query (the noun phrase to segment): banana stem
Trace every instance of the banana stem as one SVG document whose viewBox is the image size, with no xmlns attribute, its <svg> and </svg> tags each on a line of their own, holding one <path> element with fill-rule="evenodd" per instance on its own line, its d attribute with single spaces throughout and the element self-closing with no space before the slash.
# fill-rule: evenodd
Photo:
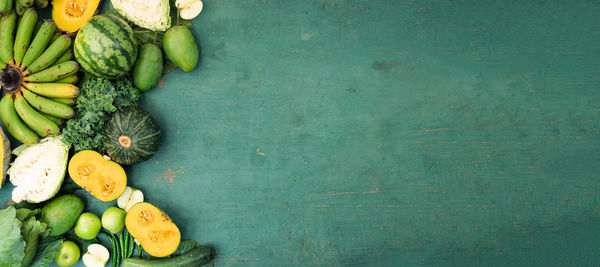
<svg viewBox="0 0 600 267">
<path fill-rule="evenodd" d="M 12 93 L 16 92 L 21 88 L 22 80 L 23 80 L 21 72 L 17 69 L 13 67 L 7 67 L 4 72 L 0 73 L 0 85 L 4 90 L 7 93 Z"/>
<path fill-rule="evenodd" d="M 10 79 L 8 74 L 5 72 L 1 72 L 0 75 L 0 87 L 5 87 L 7 85 L 7 81 L 5 80 Z"/>
</svg>

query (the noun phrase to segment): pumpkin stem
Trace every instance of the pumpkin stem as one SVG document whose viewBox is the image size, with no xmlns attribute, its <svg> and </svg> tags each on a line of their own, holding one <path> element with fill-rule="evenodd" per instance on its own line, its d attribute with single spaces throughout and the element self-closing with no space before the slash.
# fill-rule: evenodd
<svg viewBox="0 0 600 267">
<path fill-rule="evenodd" d="M 125 148 L 129 148 L 131 145 L 131 141 L 130 137 L 122 135 L 123 136 L 120 136 L 118 140 L 119 140 L 120 145 Z"/>
</svg>

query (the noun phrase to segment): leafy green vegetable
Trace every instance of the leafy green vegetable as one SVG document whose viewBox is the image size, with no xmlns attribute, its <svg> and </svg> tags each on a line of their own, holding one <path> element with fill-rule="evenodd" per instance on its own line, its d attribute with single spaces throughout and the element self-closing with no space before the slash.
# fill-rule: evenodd
<svg viewBox="0 0 600 267">
<path fill-rule="evenodd" d="M 162 74 L 164 75 L 178 68 L 178 66 L 174 64 L 174 63 L 169 60 L 164 59 L 166 60 L 162 61 L 164 62 L 163 70 Z"/>
<path fill-rule="evenodd" d="M 38 220 L 35 216 L 39 213 L 39 209 L 32 210 L 24 208 L 15 209 L 14 205 L 0 211 L 0 266 L 28 266 L 47 267 L 54 259 L 58 253 L 62 244 L 62 240 L 57 240 L 61 242 L 50 246 L 50 242 L 56 241 L 56 239 L 48 240 L 47 235 L 49 230 L 46 224 Z M 42 243 L 39 242 L 42 237 Z"/>
<path fill-rule="evenodd" d="M 25 242 L 21 235 L 21 222 L 16 217 L 16 209 L 12 206 L 0 211 L 0 266 L 21 266 L 21 262 L 25 255 L 24 251 L 25 247 Z"/>
<path fill-rule="evenodd" d="M 35 256 L 37 251 L 40 237 L 47 236 L 48 230 L 46 224 L 38 220 L 34 217 L 28 217 L 30 218 L 23 222 L 21 229 L 21 234 L 26 243 L 25 248 L 25 253 L 24 257 L 22 261 L 22 266 L 28 266 L 31 262 Z"/>
<path fill-rule="evenodd" d="M 30 217 L 39 214 L 40 210 L 41 209 L 35 209 L 33 210 L 25 208 L 17 208 L 16 211 L 16 217 L 19 221 L 23 222 Z"/>
<path fill-rule="evenodd" d="M 194 240 L 181 240 L 181 241 L 178 247 L 175 252 L 171 255 L 171 257 L 180 255 L 185 253 L 197 247 L 201 246 L 202 245 L 198 242 Z"/>
<path fill-rule="evenodd" d="M 110 114 L 121 108 L 129 106 L 137 106 L 138 101 L 141 96 L 141 92 L 134 87 L 130 77 L 126 77 L 119 80 L 110 81 L 106 79 L 93 77 L 87 74 L 80 89 L 81 93 L 76 100 L 76 117 L 67 121 L 66 125 L 63 131 L 63 142 L 74 147 L 75 151 L 79 151 L 89 149 L 103 153 L 104 151 L 102 139 L 105 122 L 111 118 Z"/>
<path fill-rule="evenodd" d="M 13 204 L 12 206 L 16 208 L 14 209 L 17 209 L 17 218 L 21 218 L 19 214 L 19 209 L 28 209 L 33 210 L 43 205 L 40 204 L 42 203 L 30 203 L 25 201 L 21 201 L 23 202 Z M 23 217 L 23 218 L 27 219 L 24 217 Z"/>
<path fill-rule="evenodd" d="M 77 185 L 72 179 L 68 179 L 67 181 L 66 178 L 61 187 L 61 188 L 57 194 L 57 195 L 72 194 L 78 190 L 83 189 Z"/>
<path fill-rule="evenodd" d="M 31 263 L 30 267 L 48 267 L 50 263 L 54 260 L 59 253 L 63 243 L 63 239 L 59 238 L 43 238 L 40 243 L 35 257 Z"/>
</svg>

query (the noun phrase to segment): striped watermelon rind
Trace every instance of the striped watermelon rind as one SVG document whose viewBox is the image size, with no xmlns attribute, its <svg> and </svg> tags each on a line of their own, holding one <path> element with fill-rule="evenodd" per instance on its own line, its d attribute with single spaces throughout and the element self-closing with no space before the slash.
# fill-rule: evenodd
<svg viewBox="0 0 600 267">
<path fill-rule="evenodd" d="M 110 15 L 100 15 L 94 17 L 84 24 L 77 34 L 74 44 L 74 54 L 77 61 L 85 71 L 95 76 L 110 79 L 115 79 L 127 73 L 132 67 L 136 61 L 138 48 L 131 28 L 123 19 Z"/>
</svg>

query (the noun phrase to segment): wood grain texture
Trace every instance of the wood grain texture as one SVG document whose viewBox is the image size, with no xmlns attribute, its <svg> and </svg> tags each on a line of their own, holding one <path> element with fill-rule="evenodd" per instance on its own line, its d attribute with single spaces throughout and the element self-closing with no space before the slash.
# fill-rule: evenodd
<svg viewBox="0 0 600 267">
<path fill-rule="evenodd" d="M 313 0 L 297 1 L 245 0 L 206 0 L 204 12 L 194 22 L 194 33 L 202 47 L 202 61 L 194 73 L 174 72 L 164 77 L 164 87 L 144 94 L 143 105 L 158 121 L 164 134 L 163 145 L 154 159 L 127 169 L 132 185 L 143 189 L 149 200 L 168 212 L 181 227 L 183 236 L 218 247 L 217 266 L 600 266 L 600 181 L 598 176 L 600 153 L 600 72 L 597 65 L 600 60 L 600 3 L 593 1 L 457 1 Z M 100 210 L 107 205 L 90 200 L 90 210 Z M 9 190 L 2 188 L 0 199 L 9 200 Z"/>
</svg>

